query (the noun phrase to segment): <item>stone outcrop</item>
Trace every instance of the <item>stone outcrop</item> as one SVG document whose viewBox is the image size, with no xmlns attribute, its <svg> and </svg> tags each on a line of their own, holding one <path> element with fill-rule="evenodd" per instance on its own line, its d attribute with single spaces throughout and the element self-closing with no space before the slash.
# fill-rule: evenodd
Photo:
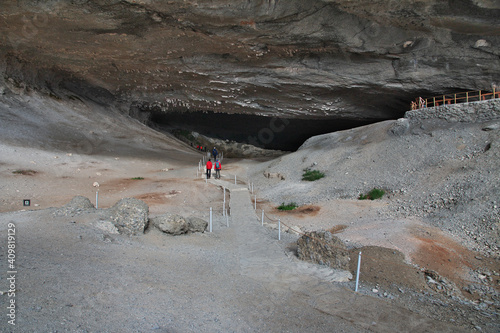
<svg viewBox="0 0 500 333">
<path fill-rule="evenodd" d="M 84 0 L 80 1 L 22 1 L 3 1 L 0 25 L 0 69 L 2 79 L 10 90 L 38 89 L 56 98 L 88 99 L 103 104 L 121 101 L 123 107 L 145 122 L 168 112 L 209 111 L 295 118 L 307 117 L 379 120 L 401 116 L 416 96 L 430 96 L 452 91 L 488 89 L 500 82 L 500 34 L 498 1 L 479 0 L 454 2 L 401 0 L 381 1 L 320 0 L 258 1 L 235 0 L 155 1 Z"/>
<path fill-rule="evenodd" d="M 299 238 L 297 242 L 298 248 L 297 252 L 300 259 L 328 266 L 332 268 L 349 270 L 349 253 L 344 243 L 338 238 L 334 236 L 328 231 L 314 231 L 312 232 L 307 232 Z"/>
<path fill-rule="evenodd" d="M 145 202 L 134 198 L 124 198 L 119 201 L 112 207 L 108 209 L 109 218 L 111 221 L 121 234 L 134 235 L 144 233 L 144 231 L 147 227 L 148 223 L 148 218 L 149 208 Z"/>
<path fill-rule="evenodd" d="M 185 234 L 189 232 L 203 232 L 206 230 L 208 223 L 200 218 L 193 217 L 189 217 L 185 218 L 179 215 L 175 214 L 167 214 L 169 213 L 154 217 L 149 220 L 150 224 L 157 228 L 163 232 L 173 235 L 180 235 Z"/>
</svg>

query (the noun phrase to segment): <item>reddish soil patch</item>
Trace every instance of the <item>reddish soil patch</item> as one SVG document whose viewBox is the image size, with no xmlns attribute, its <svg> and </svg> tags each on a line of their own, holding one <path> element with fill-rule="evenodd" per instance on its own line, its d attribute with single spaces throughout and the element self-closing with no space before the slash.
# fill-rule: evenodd
<svg viewBox="0 0 500 333">
<path fill-rule="evenodd" d="M 412 230 L 416 240 L 420 242 L 420 246 L 416 252 L 412 254 L 412 261 L 421 267 L 435 271 L 444 277 L 454 282 L 461 289 L 471 283 L 470 271 L 485 268 L 496 271 L 498 270 L 498 261 L 490 258 L 483 258 L 478 254 L 469 250 L 446 236 L 431 230 L 426 230 L 419 228 Z"/>
<path fill-rule="evenodd" d="M 284 215 L 293 215 L 300 218 L 314 216 L 318 214 L 321 208 L 321 207 L 313 205 L 305 205 L 289 211 L 283 211 L 279 210 L 275 207 L 273 207 L 273 209 L 272 213 L 275 214 L 283 216 Z"/>
<path fill-rule="evenodd" d="M 167 197 L 165 193 L 147 193 L 145 194 L 138 195 L 133 197 L 140 200 L 141 200 L 147 203 L 148 205 L 149 206 L 155 204 L 162 204 L 167 202 Z"/>
<path fill-rule="evenodd" d="M 341 233 L 344 230 L 348 228 L 348 226 L 346 225 L 336 225 L 327 230 L 328 231 L 333 234 Z"/>
</svg>

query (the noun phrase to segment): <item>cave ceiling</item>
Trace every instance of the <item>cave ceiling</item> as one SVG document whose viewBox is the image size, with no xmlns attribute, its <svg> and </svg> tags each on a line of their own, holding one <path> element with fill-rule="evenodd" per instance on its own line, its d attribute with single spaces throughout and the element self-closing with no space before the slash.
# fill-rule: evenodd
<svg viewBox="0 0 500 333">
<path fill-rule="evenodd" d="M 435 0 L 410 1 L 402 0 L 373 1 L 323 0 L 252 1 L 248 0 L 96 1 L 32 1 L 1 1 L 0 18 L 0 67 L 5 83 L 37 89 L 59 96 L 72 95 L 105 103 L 116 102 L 164 112 L 204 111 L 298 118 L 388 119 L 399 116 L 408 109 L 410 101 L 420 95 L 430 96 L 456 91 L 490 89 L 500 82 L 500 1 L 490 0 L 449 1 Z"/>
</svg>

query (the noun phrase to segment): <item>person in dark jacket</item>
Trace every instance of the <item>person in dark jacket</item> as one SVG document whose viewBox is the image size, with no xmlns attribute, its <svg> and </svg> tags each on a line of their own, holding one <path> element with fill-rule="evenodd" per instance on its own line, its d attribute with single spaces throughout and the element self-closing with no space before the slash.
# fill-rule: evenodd
<svg viewBox="0 0 500 333">
<path fill-rule="evenodd" d="M 214 162 L 217 158 L 218 152 L 215 146 L 212 151 L 212 156 L 213 154 Z"/>
<path fill-rule="evenodd" d="M 211 175 L 212 163 L 210 159 L 207 161 L 206 168 L 206 175 L 207 179 L 210 179 Z"/>
</svg>

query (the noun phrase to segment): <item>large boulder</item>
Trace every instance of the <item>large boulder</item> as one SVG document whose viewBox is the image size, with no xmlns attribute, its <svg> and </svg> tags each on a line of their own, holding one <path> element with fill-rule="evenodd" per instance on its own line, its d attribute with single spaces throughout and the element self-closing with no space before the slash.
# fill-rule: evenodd
<svg viewBox="0 0 500 333">
<path fill-rule="evenodd" d="M 91 202 L 89 199 L 83 196 L 75 196 L 69 203 L 55 211 L 55 214 L 59 216 L 76 215 L 86 212 L 90 212 L 95 210 L 95 206 Z"/>
<path fill-rule="evenodd" d="M 162 231 L 169 234 L 176 235 L 186 234 L 189 230 L 189 224 L 182 216 L 174 214 L 164 214 L 150 219 L 150 223 L 157 228 Z"/>
<path fill-rule="evenodd" d="M 328 231 L 315 231 L 313 232 L 305 232 L 305 234 L 299 238 L 297 242 L 298 248 L 297 252 L 300 259 L 331 267 L 332 268 L 347 270 L 349 269 L 349 253 L 344 243 L 338 238 L 334 236 Z"/>
<path fill-rule="evenodd" d="M 109 209 L 109 218 L 121 234 L 134 235 L 143 233 L 148 223 L 148 218 L 149 208 L 145 202 L 134 198 L 126 198 L 122 199 Z"/>
<path fill-rule="evenodd" d="M 184 219 L 186 220 L 188 224 L 189 232 L 204 232 L 206 229 L 208 225 L 208 222 L 202 219 L 195 217 L 188 217 Z"/>
</svg>

